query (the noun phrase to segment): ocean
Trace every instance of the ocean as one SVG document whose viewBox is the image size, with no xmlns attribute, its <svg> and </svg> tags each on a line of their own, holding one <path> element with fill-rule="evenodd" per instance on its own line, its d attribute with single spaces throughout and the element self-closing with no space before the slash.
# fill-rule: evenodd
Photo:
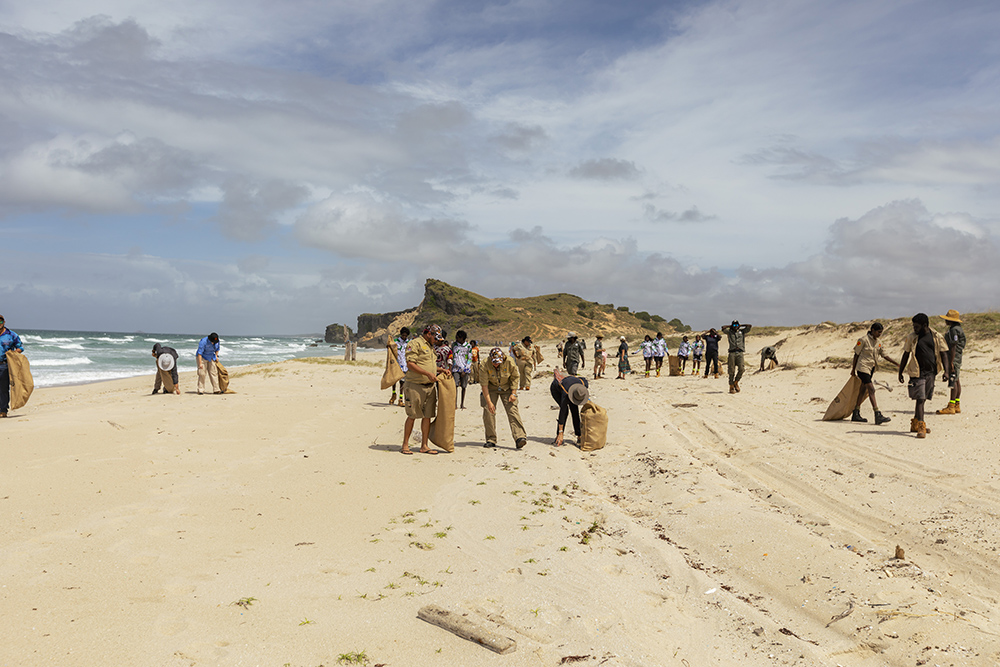
<svg viewBox="0 0 1000 667">
<path fill-rule="evenodd" d="M 36 386 L 41 387 L 89 383 L 145 375 L 153 375 L 155 367 L 151 353 L 154 342 L 175 348 L 179 354 L 178 367 L 180 372 L 197 370 L 195 354 L 202 335 L 60 331 L 14 329 L 22 340 Z M 321 336 L 224 336 L 220 333 L 220 360 L 227 368 L 285 360 L 298 357 L 344 356 L 344 346 L 324 343 Z"/>
</svg>

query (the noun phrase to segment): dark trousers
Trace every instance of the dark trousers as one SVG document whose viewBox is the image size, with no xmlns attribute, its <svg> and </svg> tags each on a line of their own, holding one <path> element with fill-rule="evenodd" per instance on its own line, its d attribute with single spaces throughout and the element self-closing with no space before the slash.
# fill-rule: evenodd
<svg viewBox="0 0 1000 667">
<path fill-rule="evenodd" d="M 10 396 L 10 381 L 9 368 L 6 363 L 0 366 L 0 413 L 5 413 L 9 410 Z"/>
<path fill-rule="evenodd" d="M 718 374 L 719 370 L 719 359 L 718 350 L 706 351 L 704 356 L 705 368 L 705 376 L 707 377 L 710 372 L 710 366 L 714 366 L 713 373 Z"/>
</svg>

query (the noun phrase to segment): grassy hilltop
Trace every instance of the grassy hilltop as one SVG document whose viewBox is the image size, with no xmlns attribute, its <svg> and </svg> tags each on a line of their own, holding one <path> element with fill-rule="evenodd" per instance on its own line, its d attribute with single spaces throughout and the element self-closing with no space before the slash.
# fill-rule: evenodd
<svg viewBox="0 0 1000 667">
<path fill-rule="evenodd" d="M 415 331 L 430 323 L 437 323 L 447 330 L 450 338 L 459 329 L 465 330 L 472 339 L 487 341 L 512 341 L 529 334 L 536 340 L 563 338 L 567 331 L 574 331 L 585 338 L 593 339 L 599 332 L 606 337 L 625 335 L 631 339 L 660 331 L 665 335 L 690 329 L 677 319 L 668 321 L 663 317 L 645 312 L 632 312 L 628 306 L 592 302 L 571 294 L 562 293 L 522 298 L 488 298 L 434 279 L 428 279 L 425 284 L 425 295 L 420 305 L 393 318 L 392 322 L 373 331 L 363 332 L 361 342 L 374 341 L 387 333 L 394 334 L 404 325 Z M 359 317 L 359 332 L 363 331 L 361 321 L 379 322 L 379 315 L 365 314 Z"/>
</svg>

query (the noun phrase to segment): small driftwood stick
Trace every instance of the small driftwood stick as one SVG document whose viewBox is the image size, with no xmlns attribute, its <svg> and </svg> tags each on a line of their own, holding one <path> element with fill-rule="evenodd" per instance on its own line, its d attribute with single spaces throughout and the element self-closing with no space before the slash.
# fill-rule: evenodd
<svg viewBox="0 0 1000 667">
<path fill-rule="evenodd" d="M 471 641 L 487 648 L 499 654 L 506 654 L 516 651 L 516 642 L 470 620 L 464 616 L 451 612 L 434 605 L 426 605 L 419 610 L 417 617 L 420 619 L 449 631 L 464 639 Z"/>
</svg>

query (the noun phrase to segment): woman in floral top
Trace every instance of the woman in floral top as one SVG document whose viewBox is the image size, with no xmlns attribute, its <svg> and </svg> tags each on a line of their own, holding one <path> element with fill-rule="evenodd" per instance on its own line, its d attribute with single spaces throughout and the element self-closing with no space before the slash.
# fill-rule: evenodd
<svg viewBox="0 0 1000 667">
<path fill-rule="evenodd" d="M 646 378 L 650 377 L 650 373 L 653 359 L 654 349 L 654 345 L 651 336 L 647 334 L 639 346 L 645 362 L 645 376 Z"/>
</svg>

